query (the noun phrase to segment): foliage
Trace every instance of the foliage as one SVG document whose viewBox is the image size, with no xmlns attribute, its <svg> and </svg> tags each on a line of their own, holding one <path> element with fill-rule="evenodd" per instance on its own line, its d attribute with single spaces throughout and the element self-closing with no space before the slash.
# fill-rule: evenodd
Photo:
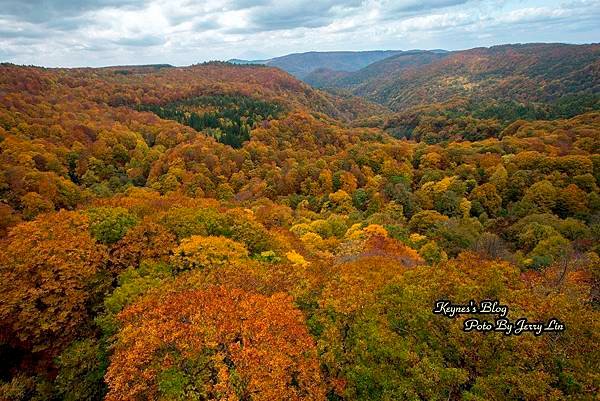
<svg viewBox="0 0 600 401">
<path fill-rule="evenodd" d="M 59 371 L 56 380 L 56 388 L 61 398 L 66 401 L 85 400 L 98 400 L 102 399 L 106 392 L 106 386 L 103 379 L 108 362 L 106 354 L 101 345 L 91 339 L 76 341 L 63 351 L 57 360 Z"/>
<path fill-rule="evenodd" d="M 209 237 L 193 236 L 183 240 L 180 245 L 173 250 L 173 255 L 170 261 L 177 270 L 201 269 L 211 269 L 237 261 L 248 257 L 248 253 L 245 247 L 241 244 L 224 237 Z"/>
<path fill-rule="evenodd" d="M 141 398 L 150 399 L 190 399 L 223 397 L 234 400 L 243 399 L 269 400 L 281 398 L 298 400 L 307 399 L 324 399 L 324 392 L 313 342 L 302 322 L 302 315 L 294 309 L 286 296 L 279 295 L 269 298 L 236 290 L 229 291 L 221 288 L 213 288 L 205 291 L 185 292 L 169 296 L 165 299 L 149 299 L 128 308 L 119 316 L 125 327 L 118 335 L 115 352 L 106 376 L 109 387 L 108 400 Z"/>
<path fill-rule="evenodd" d="M 108 390 L 108 399 L 176 399 L 487 400 L 591 399 L 597 391 L 600 212 L 600 117 L 594 80 L 598 45 L 517 45 L 449 53 L 411 52 L 377 63 L 375 76 L 387 76 L 385 94 L 377 84 L 367 93 L 403 111 L 393 113 L 353 97 L 316 91 L 276 68 L 212 63 L 186 67 L 147 66 L 94 69 L 50 69 L 0 65 L 0 357 L 0 399 L 102 399 Z M 542 320 L 557 317 L 567 325 L 566 332 L 516 336 L 462 332 L 461 318 L 449 319 L 431 313 L 433 302 L 441 297 L 457 302 L 495 298 L 510 306 L 510 317 Z M 373 71 L 370 67 L 356 74 L 341 74 L 358 92 L 368 89 L 358 81 Z"/>
<path fill-rule="evenodd" d="M 100 207 L 91 209 L 87 212 L 90 222 L 90 230 L 94 238 L 98 241 L 104 244 L 112 244 L 123 238 L 127 231 L 137 223 L 137 220 L 127 209 L 121 208 Z"/>
<path fill-rule="evenodd" d="M 378 288 L 369 288 L 367 301 L 356 306 L 356 299 L 324 290 L 321 302 L 328 307 L 311 317 L 311 326 L 318 339 L 319 351 L 331 377 L 332 391 L 346 399 L 446 399 L 543 398 L 550 394 L 558 398 L 571 396 L 572 392 L 594 391 L 593 377 L 582 373 L 594 364 L 595 355 L 573 354 L 570 360 L 565 359 L 563 352 L 572 353 L 573 340 L 578 337 L 587 341 L 595 336 L 591 305 L 581 304 L 577 281 L 570 281 L 565 289 L 548 292 L 535 290 L 528 281 L 521 279 L 517 268 L 507 263 L 492 261 L 483 262 L 474 255 L 465 254 L 455 260 L 419 269 L 397 270 L 395 276 Z M 431 315 L 431 307 L 440 297 L 460 302 L 493 298 L 510 305 L 509 317 L 526 316 L 532 321 L 549 318 L 553 314 L 572 328 L 570 333 L 559 337 L 545 336 L 515 337 L 494 333 L 475 335 L 461 331 L 463 318 L 453 319 Z M 375 273 L 365 265 L 352 273 L 371 283 L 378 282 L 368 277 Z M 344 295 L 350 295 L 362 286 L 365 281 L 355 281 Z M 549 289 L 555 284 L 538 282 L 534 285 Z M 581 314 L 574 316 L 571 307 L 579 310 Z"/>
<path fill-rule="evenodd" d="M 63 211 L 53 214 L 43 215 L 34 221 L 20 224 L 11 231 L 0 253 L 0 291 L 3 295 L 0 305 L 0 319 L 6 341 L 22 345 L 36 352 L 44 350 L 55 351 L 68 343 L 80 333 L 88 317 L 88 302 L 93 295 L 95 278 L 100 271 L 106 258 L 106 251 L 93 240 L 88 232 L 88 218 L 76 212 Z"/>
<path fill-rule="evenodd" d="M 214 95 L 186 99 L 181 101 L 176 101 L 162 106 L 154 105 L 142 105 L 138 109 L 144 111 L 151 111 L 164 119 L 170 119 L 191 127 L 198 131 L 206 130 L 220 142 L 233 147 L 238 148 L 250 138 L 250 131 L 254 125 L 266 120 L 279 117 L 283 110 L 280 105 L 240 95 L 235 96 L 221 95 Z"/>
</svg>

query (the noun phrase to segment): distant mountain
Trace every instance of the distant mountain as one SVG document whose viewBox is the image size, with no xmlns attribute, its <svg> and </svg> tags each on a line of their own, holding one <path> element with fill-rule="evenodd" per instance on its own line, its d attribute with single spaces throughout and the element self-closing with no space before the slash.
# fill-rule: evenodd
<svg viewBox="0 0 600 401">
<path fill-rule="evenodd" d="M 350 93 L 398 110 L 418 105 L 447 102 L 456 98 L 465 98 L 473 101 L 496 102 L 505 100 L 520 103 L 538 102 L 551 103 L 567 95 L 599 96 L 600 92 L 600 44 L 580 45 L 552 44 L 516 44 L 473 49 L 446 53 L 434 52 L 406 52 L 371 64 L 355 72 L 345 73 L 320 69 L 308 75 L 305 80 L 315 86 L 345 90 Z"/>
<path fill-rule="evenodd" d="M 102 67 L 100 68 L 109 69 L 156 69 L 169 68 L 173 68 L 174 66 L 170 64 L 142 64 L 138 65 L 118 65 Z"/>
<path fill-rule="evenodd" d="M 265 60 L 250 60 L 232 59 L 228 61 L 237 64 L 264 64 L 282 69 L 299 78 L 303 79 L 312 72 L 319 69 L 325 68 L 338 71 L 344 71 L 351 72 L 356 71 L 368 65 L 383 59 L 403 53 L 403 51 L 389 50 L 383 51 L 346 51 L 324 52 L 316 52 L 296 53 Z"/>
<path fill-rule="evenodd" d="M 230 59 L 226 61 L 233 64 L 247 65 L 254 64 L 266 64 L 268 60 L 246 60 L 234 58 L 235 59 Z"/>
<path fill-rule="evenodd" d="M 407 51 L 381 60 L 373 63 L 355 72 L 341 71 L 337 71 L 323 68 L 314 71 L 305 77 L 304 81 L 316 87 L 325 87 L 348 88 L 364 83 L 371 80 L 384 80 L 393 75 L 413 67 L 417 67 L 432 63 L 432 62 L 446 57 L 452 53 L 441 50 L 426 51 L 415 50 L 413 51 Z"/>
<path fill-rule="evenodd" d="M 354 75 L 352 72 L 346 71 L 339 71 L 327 68 L 320 68 L 315 70 L 306 76 L 303 80 L 314 87 L 319 88 L 327 88 L 331 89 L 336 88 L 342 88 L 346 86 L 342 83 L 346 78 L 351 77 Z"/>
</svg>

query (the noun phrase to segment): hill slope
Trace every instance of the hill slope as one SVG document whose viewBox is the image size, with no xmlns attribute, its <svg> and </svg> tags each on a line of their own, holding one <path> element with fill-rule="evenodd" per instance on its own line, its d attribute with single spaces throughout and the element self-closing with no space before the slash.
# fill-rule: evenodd
<svg viewBox="0 0 600 401">
<path fill-rule="evenodd" d="M 380 61 L 351 74 L 325 74 L 321 71 L 310 76 L 306 81 L 317 82 L 318 86 L 349 89 L 351 93 L 382 104 L 396 110 L 419 105 L 446 102 L 458 97 L 489 101 L 500 101 L 507 100 L 524 103 L 538 102 L 551 103 L 566 95 L 579 94 L 592 95 L 600 93 L 600 45 L 528 44 L 524 45 L 507 45 L 453 52 L 444 54 L 434 53 L 403 54 Z"/>
<path fill-rule="evenodd" d="M 373 63 L 355 72 L 349 72 L 326 69 L 322 69 L 316 70 L 303 79 L 304 81 L 316 87 L 352 88 L 355 86 L 374 80 L 379 81 L 411 68 L 426 65 L 446 57 L 452 53 L 441 51 L 423 51 L 418 50 L 404 52 Z"/>
<path fill-rule="evenodd" d="M 263 64 L 280 68 L 301 79 L 305 78 L 309 74 L 314 71 L 323 68 L 339 71 L 356 71 L 374 62 L 402 53 L 402 51 L 387 50 L 385 51 L 347 51 L 325 52 L 316 52 L 296 53 L 265 60 L 256 60 L 250 61 L 234 59 L 228 61 L 237 64 Z"/>
</svg>

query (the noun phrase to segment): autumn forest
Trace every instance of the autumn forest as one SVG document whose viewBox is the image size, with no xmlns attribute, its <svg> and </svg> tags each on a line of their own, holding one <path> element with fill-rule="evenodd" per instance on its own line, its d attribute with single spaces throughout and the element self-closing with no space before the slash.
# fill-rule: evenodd
<svg viewBox="0 0 600 401">
<path fill-rule="evenodd" d="M 514 45 L 446 53 L 400 52 L 352 73 L 320 69 L 301 81 L 278 67 L 212 61 L 187 67 L 159 65 L 69 69 L 0 64 L 0 400 L 222 400 L 237 401 L 308 400 L 352 401 L 357 400 L 594 400 L 600 388 L 600 45 Z M 440 298 L 458 303 L 493 299 L 509 306 L 508 319 L 560 320 L 567 330 L 539 335 L 463 331 L 466 315 L 450 318 L 431 313 Z"/>
</svg>

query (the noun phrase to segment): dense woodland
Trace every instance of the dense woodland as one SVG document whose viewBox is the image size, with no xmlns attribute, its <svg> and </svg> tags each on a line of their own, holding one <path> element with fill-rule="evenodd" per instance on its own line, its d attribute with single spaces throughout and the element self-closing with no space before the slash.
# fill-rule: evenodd
<svg viewBox="0 0 600 401">
<path fill-rule="evenodd" d="M 275 68 L 211 63 L 183 68 L 157 66 L 92 69 L 49 69 L 3 64 L 0 71 L 0 400 L 592 400 L 600 388 L 600 116 L 593 99 L 597 96 L 598 68 L 582 84 L 590 97 L 576 97 L 558 87 L 551 102 L 528 102 L 508 94 L 497 106 L 460 95 L 443 101 L 431 100 L 394 111 L 361 99 L 318 91 Z M 462 329 L 463 316 L 453 319 L 431 313 L 438 298 L 462 302 L 495 298 L 510 306 L 508 318 L 536 321 L 558 318 L 568 327 L 565 332 L 508 336 L 497 333 L 466 333 Z M 562 115 L 557 104 L 576 104 Z"/>
<path fill-rule="evenodd" d="M 309 74 L 315 70 L 326 66 L 331 69 L 345 71 L 356 71 L 373 63 L 392 56 L 403 53 L 403 51 L 393 50 L 376 50 L 374 51 L 333 51 L 327 52 L 315 51 L 300 53 L 294 53 L 279 57 L 263 60 L 249 60 L 231 59 L 230 62 L 238 64 L 259 64 L 279 68 L 300 79 L 306 78 Z"/>
<path fill-rule="evenodd" d="M 524 44 L 520 45 L 505 45 L 451 52 L 425 51 L 406 52 L 375 62 L 355 72 L 340 74 L 327 68 L 314 71 L 305 80 L 318 86 L 344 89 L 373 101 L 382 103 L 397 111 L 419 105 L 445 102 L 457 96 L 470 96 L 478 100 L 493 101 L 540 102 L 551 103 L 568 94 L 598 94 L 600 83 L 598 79 L 600 44 L 579 45 L 557 44 Z"/>
</svg>

